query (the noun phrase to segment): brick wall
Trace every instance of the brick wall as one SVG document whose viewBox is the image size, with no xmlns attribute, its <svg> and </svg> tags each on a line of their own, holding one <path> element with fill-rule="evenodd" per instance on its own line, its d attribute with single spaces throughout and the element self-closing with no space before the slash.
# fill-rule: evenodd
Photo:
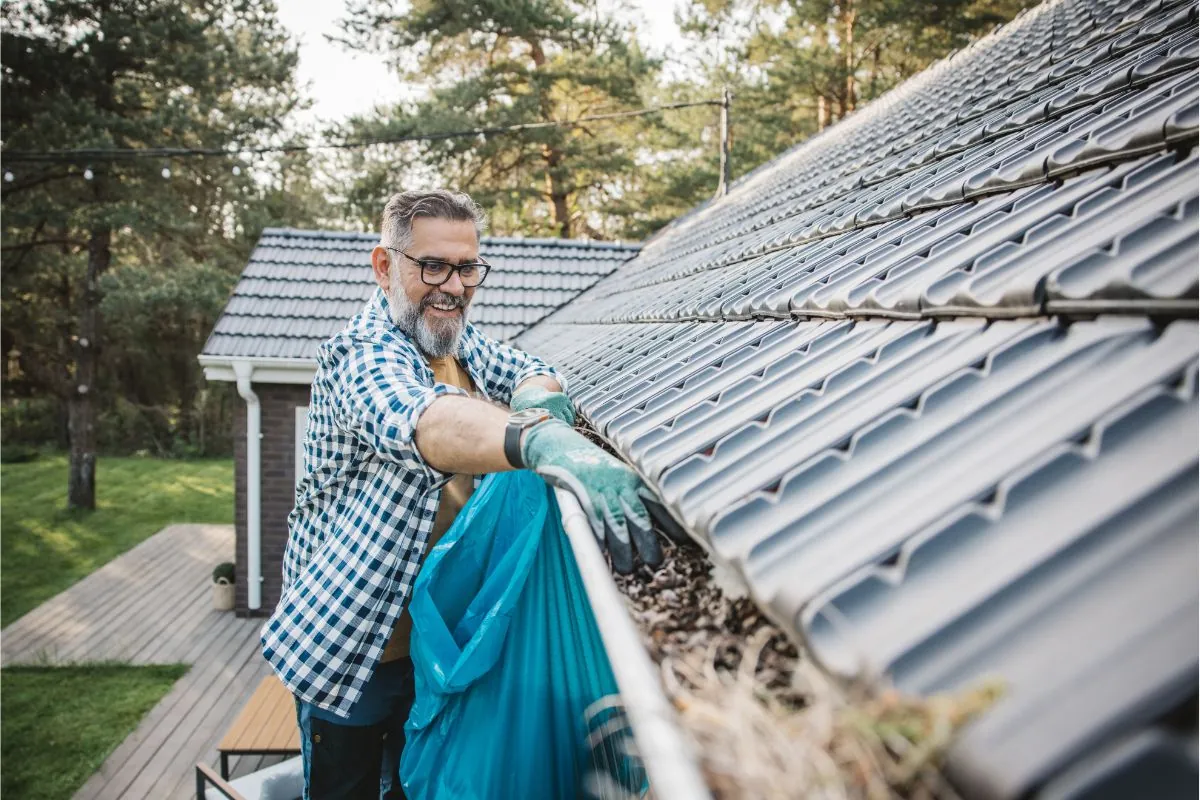
<svg viewBox="0 0 1200 800">
<path fill-rule="evenodd" d="M 261 403 L 261 448 L 261 549 L 263 582 L 260 615 L 268 615 L 274 608 L 280 595 L 282 559 L 287 536 L 287 518 L 293 506 L 295 485 L 295 408 L 308 405 L 310 388 L 306 385 L 271 384 L 254 384 L 253 388 Z M 236 559 L 237 576 L 236 591 L 236 609 L 239 616 L 248 616 L 246 562 L 247 545 L 246 484 L 246 404 L 238 396 L 234 416 Z"/>
</svg>

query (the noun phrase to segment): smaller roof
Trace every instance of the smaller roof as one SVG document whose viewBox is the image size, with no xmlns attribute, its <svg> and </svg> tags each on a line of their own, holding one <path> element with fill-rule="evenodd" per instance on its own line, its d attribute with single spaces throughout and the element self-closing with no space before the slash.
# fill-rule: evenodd
<svg viewBox="0 0 1200 800">
<path fill-rule="evenodd" d="M 270 228 L 264 231 L 230 299 L 202 351 L 201 357 L 313 359 L 320 344 L 338 331 L 365 303 L 375 286 L 370 269 L 370 251 L 379 240 L 376 234 Z M 512 338 L 595 283 L 639 252 L 640 245 L 577 240 L 483 237 L 480 253 L 495 266 L 485 285 L 478 290 L 471 307 L 471 320 L 485 333 L 503 341 Z"/>
</svg>

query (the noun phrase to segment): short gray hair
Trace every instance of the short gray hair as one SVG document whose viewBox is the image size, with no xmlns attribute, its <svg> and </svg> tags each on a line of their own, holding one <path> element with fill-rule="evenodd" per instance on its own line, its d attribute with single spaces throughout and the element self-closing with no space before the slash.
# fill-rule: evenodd
<svg viewBox="0 0 1200 800">
<path fill-rule="evenodd" d="M 426 191 L 407 191 L 394 194 L 389 199 L 382 214 L 381 225 L 381 243 L 385 246 L 407 250 L 412 242 L 412 221 L 419 217 L 427 217 L 458 221 L 472 222 L 475 227 L 477 238 L 481 236 L 486 223 L 486 215 L 480 206 L 464 193 L 441 190 Z"/>
</svg>

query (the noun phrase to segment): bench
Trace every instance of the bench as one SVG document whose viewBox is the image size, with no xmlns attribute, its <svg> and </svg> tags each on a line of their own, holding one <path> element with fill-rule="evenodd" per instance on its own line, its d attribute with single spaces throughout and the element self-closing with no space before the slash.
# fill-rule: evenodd
<svg viewBox="0 0 1200 800">
<path fill-rule="evenodd" d="M 251 697 L 217 747 L 220 757 L 220 777 L 226 780 L 229 776 L 228 764 L 230 756 L 295 756 L 301 753 L 295 698 L 275 675 L 271 674 L 263 678 Z"/>
</svg>

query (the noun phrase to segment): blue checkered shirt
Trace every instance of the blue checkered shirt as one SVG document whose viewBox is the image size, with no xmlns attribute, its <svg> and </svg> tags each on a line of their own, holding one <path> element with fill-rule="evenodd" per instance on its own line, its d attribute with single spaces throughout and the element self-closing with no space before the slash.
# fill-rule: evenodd
<svg viewBox="0 0 1200 800">
<path fill-rule="evenodd" d="M 283 590 L 278 606 L 262 630 L 262 651 L 276 673 L 297 697 L 346 718 L 378 663 L 420 569 L 444 484 L 452 477 L 429 466 L 414 445 L 414 433 L 419 416 L 435 399 L 448 394 L 465 394 L 461 389 L 435 382 L 432 370 L 413 342 L 390 321 L 385 294 L 378 288 L 362 312 L 319 349 L 317 373 L 313 381 L 304 446 L 304 475 L 297 489 L 283 565 Z M 489 338 L 468 323 L 457 356 L 475 386 L 493 400 L 507 404 L 515 387 L 534 375 L 550 375 L 566 388 L 563 378 L 539 359 Z"/>
</svg>

